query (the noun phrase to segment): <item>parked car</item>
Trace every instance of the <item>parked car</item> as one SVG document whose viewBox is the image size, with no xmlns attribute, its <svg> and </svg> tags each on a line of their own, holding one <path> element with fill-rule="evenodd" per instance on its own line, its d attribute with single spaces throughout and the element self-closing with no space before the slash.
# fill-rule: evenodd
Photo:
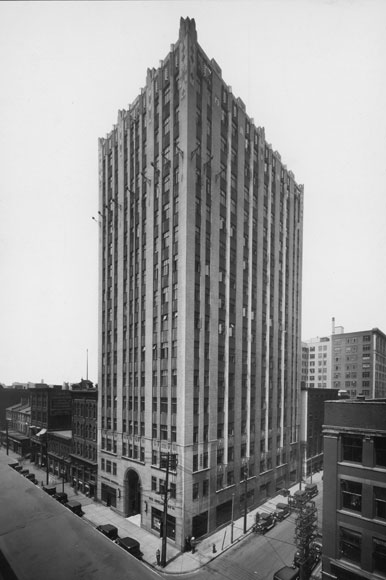
<svg viewBox="0 0 386 580">
<path fill-rule="evenodd" d="M 27 469 L 23 469 L 19 472 L 24 476 L 27 476 L 29 474 L 29 470 Z"/>
<path fill-rule="evenodd" d="M 59 502 L 63 504 L 69 503 L 68 502 L 68 497 L 66 493 L 64 492 L 60 492 L 53 495 L 54 500 L 55 499 Z"/>
<path fill-rule="evenodd" d="M 300 572 L 299 568 L 295 567 L 293 567 L 285 566 L 274 573 L 273 578 L 273 580 L 299 580 L 300 576 Z"/>
<path fill-rule="evenodd" d="M 136 540 L 130 537 L 119 538 L 119 536 L 115 541 L 115 543 L 121 547 L 135 557 L 139 559 L 142 559 L 142 553 L 140 549 L 140 543 Z"/>
<path fill-rule="evenodd" d="M 316 484 L 306 484 L 305 486 L 305 490 L 308 495 L 308 498 L 311 499 L 317 495 L 318 495 L 318 488 Z"/>
<path fill-rule="evenodd" d="M 289 505 L 284 503 L 278 503 L 276 506 L 275 516 L 278 521 L 282 521 L 283 520 L 289 516 L 291 512 L 291 509 Z"/>
<path fill-rule="evenodd" d="M 36 474 L 30 473 L 25 476 L 25 477 L 30 480 L 30 481 L 36 485 L 38 484 L 38 481 L 35 475 Z"/>
<path fill-rule="evenodd" d="M 109 524 L 103 524 L 105 525 L 100 525 L 96 527 L 96 529 L 105 535 L 105 536 L 114 541 L 118 539 L 118 530 L 116 526 Z"/>
<path fill-rule="evenodd" d="M 264 534 L 265 533 L 274 527 L 276 522 L 275 519 L 274 513 L 262 513 L 264 514 L 259 514 L 259 518 L 256 522 L 254 528 L 255 533 L 257 533 Z"/>
<path fill-rule="evenodd" d="M 306 560 L 303 553 L 301 550 L 297 550 L 294 555 L 293 565 L 299 567 L 302 565 L 310 572 L 316 565 L 319 562 L 321 553 L 313 549 L 313 544 L 311 544 L 310 547 L 307 559 Z"/>
<path fill-rule="evenodd" d="M 291 507 L 294 509 L 298 509 L 304 504 L 308 501 L 309 497 L 307 491 L 303 489 L 301 490 L 297 490 L 293 495 L 289 502 Z"/>
<path fill-rule="evenodd" d="M 80 517 L 82 517 L 84 514 L 81 503 L 77 501 L 70 501 L 64 504 L 64 505 L 72 512 Z"/>
<path fill-rule="evenodd" d="M 56 493 L 56 487 L 54 486 L 43 486 L 43 491 L 44 491 L 49 495 L 54 496 Z"/>
<path fill-rule="evenodd" d="M 15 471 L 16 471 L 20 473 L 22 471 L 23 467 L 24 466 L 20 465 L 16 464 L 14 467 Z"/>
</svg>

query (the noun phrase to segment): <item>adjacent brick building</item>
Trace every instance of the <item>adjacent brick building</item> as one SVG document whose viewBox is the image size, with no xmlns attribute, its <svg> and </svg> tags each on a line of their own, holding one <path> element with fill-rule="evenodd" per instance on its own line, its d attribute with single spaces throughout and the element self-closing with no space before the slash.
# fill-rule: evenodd
<svg viewBox="0 0 386 580">
<path fill-rule="evenodd" d="M 374 399 L 366 400 L 362 398 L 358 400 L 348 400 L 325 403 L 324 448 L 323 545 L 323 580 L 373 580 L 386 578 L 386 399 Z"/>
</svg>

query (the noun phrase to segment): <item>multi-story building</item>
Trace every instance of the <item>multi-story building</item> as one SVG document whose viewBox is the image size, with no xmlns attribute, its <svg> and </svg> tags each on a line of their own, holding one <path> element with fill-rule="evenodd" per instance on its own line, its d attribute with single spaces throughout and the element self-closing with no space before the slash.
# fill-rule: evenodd
<svg viewBox="0 0 386 580">
<path fill-rule="evenodd" d="M 6 409 L 11 406 L 20 402 L 22 395 L 22 389 L 14 386 L 8 387 L 0 385 L 0 440 L 3 442 L 5 436 L 6 422 Z"/>
<path fill-rule="evenodd" d="M 50 431 L 71 430 L 71 391 L 62 389 L 61 385 L 57 385 L 50 387 L 45 384 L 36 384 L 34 388 L 29 388 L 31 408 L 31 459 L 40 465 L 46 465 L 47 447 L 47 435 Z"/>
<path fill-rule="evenodd" d="M 307 349 L 307 361 L 306 382 L 305 386 L 309 388 L 331 388 L 331 339 L 328 337 L 317 337 L 303 342 L 304 348 Z"/>
<path fill-rule="evenodd" d="M 356 400 L 325 402 L 324 449 L 323 543 L 323 579 L 328 580 L 375 580 L 386 579 L 386 399 L 366 399 L 362 396 Z"/>
<path fill-rule="evenodd" d="M 15 452 L 24 457 L 29 454 L 30 448 L 30 436 L 31 410 L 28 391 L 21 391 L 21 401 L 15 405 L 10 406 L 6 410 L 6 414 L 7 426 L 6 435 L 8 438 L 8 446 Z"/>
<path fill-rule="evenodd" d="M 299 397 L 301 354 L 300 331 L 301 309 L 303 190 L 266 140 L 264 131 L 247 115 L 243 101 L 233 95 L 214 59 L 210 60 L 197 42 L 195 21 L 181 18 L 179 38 L 158 69 L 148 69 L 146 85 L 127 111 L 121 110 L 113 130 L 99 142 L 100 287 L 99 432 L 98 496 L 125 515 L 141 513 L 143 526 L 158 533 L 161 524 L 167 465 L 165 454 L 169 453 L 168 516 L 167 535 L 181 547 L 189 534 L 199 538 L 233 517 L 299 477 Z"/>
<path fill-rule="evenodd" d="M 97 471 L 97 412 L 98 392 L 89 381 L 82 381 L 72 387 L 72 443 L 71 458 L 72 484 L 75 488 L 88 495 L 94 497 L 96 493 Z"/>
<path fill-rule="evenodd" d="M 320 388 L 307 388 L 302 385 L 301 390 L 301 417 L 300 421 L 301 425 L 300 436 L 302 463 L 302 479 L 305 480 L 309 476 L 323 468 L 323 435 L 324 413 L 324 402 L 330 400 L 334 400 L 340 398 L 340 393 L 338 389 Z"/>
<path fill-rule="evenodd" d="M 386 397 L 386 337 L 384 333 L 375 327 L 375 329 L 348 333 L 333 334 L 331 338 L 332 342 L 332 384 L 334 388 L 346 390 L 352 398 L 361 394 L 371 398 L 381 398 Z"/>
</svg>

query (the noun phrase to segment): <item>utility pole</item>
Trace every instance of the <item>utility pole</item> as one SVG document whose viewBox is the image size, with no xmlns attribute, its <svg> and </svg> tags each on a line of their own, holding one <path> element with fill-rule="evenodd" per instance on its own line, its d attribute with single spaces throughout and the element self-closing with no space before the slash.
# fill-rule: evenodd
<svg viewBox="0 0 386 580">
<path fill-rule="evenodd" d="M 167 453 L 161 453 L 161 458 L 160 464 L 161 468 L 166 468 L 166 474 L 164 494 L 164 507 L 162 529 L 162 540 L 161 559 L 160 563 L 162 567 L 166 567 L 166 559 L 167 537 L 167 510 L 168 506 L 169 482 L 169 470 L 176 471 L 177 467 L 177 454 L 172 454 L 168 451 Z"/>
<path fill-rule="evenodd" d="M 231 528 L 231 544 L 233 544 L 233 540 L 234 524 L 234 493 L 232 493 L 232 505 Z"/>
<path fill-rule="evenodd" d="M 46 484 L 48 487 L 49 483 L 49 467 L 48 448 L 48 433 L 46 433 Z"/>
<path fill-rule="evenodd" d="M 169 458 L 170 456 L 168 451 L 166 462 L 166 474 L 164 496 L 164 503 L 163 526 L 162 544 L 161 559 L 161 566 L 164 567 L 166 566 L 166 558 L 167 536 L 167 518 L 168 496 L 169 474 Z"/>
<path fill-rule="evenodd" d="M 6 454 L 9 455 L 9 446 L 8 429 L 8 421 L 6 418 Z"/>
<path fill-rule="evenodd" d="M 244 466 L 244 473 L 245 477 L 244 484 L 245 484 L 244 489 L 244 525 L 243 529 L 245 535 L 246 534 L 247 528 L 247 486 L 248 468 L 248 464 L 247 462 Z"/>
<path fill-rule="evenodd" d="M 317 526 L 317 510 L 315 506 L 315 502 L 305 499 L 301 504 L 297 506 L 299 509 L 299 513 L 296 519 L 295 530 L 295 542 L 300 554 L 299 562 L 300 572 L 300 580 L 305 580 L 309 577 L 310 563 L 310 559 L 312 558 L 311 547 L 312 542 L 315 537 Z"/>
</svg>

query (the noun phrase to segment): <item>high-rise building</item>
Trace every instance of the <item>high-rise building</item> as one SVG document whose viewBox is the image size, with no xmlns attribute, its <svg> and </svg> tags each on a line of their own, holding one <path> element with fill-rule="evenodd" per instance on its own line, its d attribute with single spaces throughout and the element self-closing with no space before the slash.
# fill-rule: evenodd
<svg viewBox="0 0 386 580">
<path fill-rule="evenodd" d="M 353 399 L 362 393 L 365 397 L 374 398 L 386 397 L 386 335 L 376 327 L 375 329 L 348 333 L 333 334 L 331 338 L 332 342 L 332 384 L 334 388 L 346 390 Z"/>
<path fill-rule="evenodd" d="M 317 337 L 303 342 L 303 357 L 304 365 L 307 365 L 307 369 L 304 369 L 305 381 L 305 386 L 308 388 L 331 388 L 331 341 L 330 337 Z"/>
<path fill-rule="evenodd" d="M 141 525 L 157 533 L 161 529 L 167 488 L 167 536 L 182 548 L 186 536 L 200 537 L 234 517 L 299 477 L 299 404 L 301 353 L 300 333 L 301 309 L 303 190 L 265 139 L 264 129 L 256 126 L 246 112 L 244 103 L 232 93 L 214 59 L 210 60 L 198 44 L 194 19 L 181 19 L 179 39 L 157 69 L 148 69 L 145 87 L 127 110 L 119 111 L 117 125 L 99 144 L 100 290 L 98 440 L 99 455 L 98 497 L 125 515 L 141 513 Z"/>
<path fill-rule="evenodd" d="M 323 578 L 331 580 L 373 580 L 386 578 L 386 427 L 385 423 L 386 399 L 365 399 L 363 395 L 355 400 L 329 401 L 324 404 L 324 480 L 323 515 Z"/>
</svg>

